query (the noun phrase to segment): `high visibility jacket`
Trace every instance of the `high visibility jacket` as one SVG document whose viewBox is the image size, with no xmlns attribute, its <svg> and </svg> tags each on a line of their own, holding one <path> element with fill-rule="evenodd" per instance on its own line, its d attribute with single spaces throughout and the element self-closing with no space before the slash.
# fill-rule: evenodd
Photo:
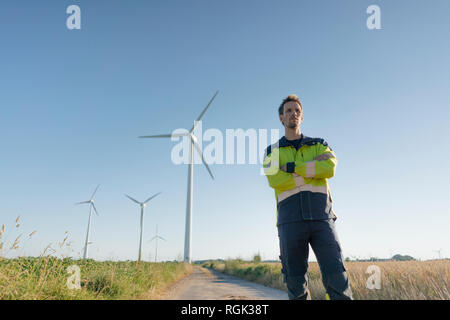
<svg viewBox="0 0 450 320">
<path fill-rule="evenodd" d="M 270 186 L 275 190 L 275 195 L 277 203 L 277 225 L 304 220 L 316 220 L 337 219 L 332 207 L 332 200 L 327 179 L 333 177 L 337 163 L 337 159 L 333 151 L 323 139 L 306 137 L 302 133 L 300 142 L 297 148 L 288 140 L 284 136 L 276 143 L 270 146 L 266 149 L 263 166 Z M 314 160 L 317 156 L 325 154 L 328 159 L 324 160 Z M 279 169 L 285 164 L 287 168 L 286 172 Z"/>
</svg>

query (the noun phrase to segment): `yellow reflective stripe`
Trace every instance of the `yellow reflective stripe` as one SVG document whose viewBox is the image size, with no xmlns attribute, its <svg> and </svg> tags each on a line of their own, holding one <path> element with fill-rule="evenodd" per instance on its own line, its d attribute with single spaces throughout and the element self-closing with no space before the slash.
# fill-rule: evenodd
<svg viewBox="0 0 450 320">
<path fill-rule="evenodd" d="M 306 172 L 305 177 L 308 178 L 313 178 L 315 175 L 315 161 L 308 161 L 310 162 L 306 162 Z"/>
<path fill-rule="evenodd" d="M 322 193 L 327 195 L 328 194 L 328 190 L 327 186 L 314 186 L 310 184 L 305 184 L 295 188 L 281 193 L 277 196 L 278 202 L 278 203 L 286 199 L 291 196 L 303 191 L 308 191 L 316 193 Z"/>
</svg>

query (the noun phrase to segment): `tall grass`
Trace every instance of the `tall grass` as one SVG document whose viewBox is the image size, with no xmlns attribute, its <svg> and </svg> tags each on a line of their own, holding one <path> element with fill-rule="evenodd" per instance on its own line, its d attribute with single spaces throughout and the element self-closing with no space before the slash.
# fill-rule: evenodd
<svg viewBox="0 0 450 320">
<path fill-rule="evenodd" d="M 97 262 L 91 259 L 81 260 L 63 259 L 47 256 L 49 257 L 8 259 L 0 258 L 0 299 L 25 299 L 29 300 L 80 299 L 159 299 L 170 284 L 191 272 L 192 266 L 184 263 L 172 262 L 161 263 L 135 262 L 131 261 L 123 262 Z M 67 271 L 71 265 L 77 265 L 80 269 L 81 289 L 68 289 L 67 280 L 71 275 Z"/>
<path fill-rule="evenodd" d="M 58 258 L 47 254 L 49 245 L 39 257 L 4 258 L 7 254 L 20 248 L 21 234 L 12 241 L 1 240 L 5 230 L 4 224 L 0 229 L 0 300 L 11 299 L 43 300 L 97 299 L 105 300 L 114 299 L 161 299 L 166 289 L 174 282 L 192 272 L 194 268 L 189 264 L 177 262 L 154 263 L 129 261 L 121 262 L 114 262 L 110 261 L 98 262 L 91 259 L 82 259 L 76 260 L 66 257 Z M 72 275 L 68 273 L 69 266 L 79 266 L 80 274 L 79 273 L 80 289 L 70 289 L 67 282 Z M 65 238 L 59 245 L 60 249 L 67 244 L 67 234 Z M 20 225 L 18 216 L 14 230 L 18 229 Z M 37 232 L 33 231 L 28 238 L 29 240 Z"/>
<path fill-rule="evenodd" d="M 435 260 L 433 261 L 394 261 L 372 262 L 349 262 L 345 263 L 354 299 L 365 300 L 450 300 L 450 260 Z M 229 260 L 224 262 L 211 261 L 204 264 L 205 267 L 209 267 L 228 274 L 233 275 L 271 287 L 282 290 L 287 291 L 281 272 L 281 263 L 256 263 L 239 260 Z M 309 287 L 312 299 L 325 299 L 325 290 L 323 286 L 319 267 L 317 263 L 309 263 Z M 381 271 L 381 289 L 368 289 L 366 283 L 371 274 L 366 272 L 369 265 L 377 265 Z"/>
</svg>

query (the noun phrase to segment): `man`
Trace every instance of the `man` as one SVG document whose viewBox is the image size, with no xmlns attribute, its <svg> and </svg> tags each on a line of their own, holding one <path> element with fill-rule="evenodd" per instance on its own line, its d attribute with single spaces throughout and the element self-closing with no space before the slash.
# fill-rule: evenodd
<svg viewBox="0 0 450 320">
<path fill-rule="evenodd" d="M 310 299 L 307 276 L 309 247 L 310 244 L 319 264 L 322 275 L 322 280 L 327 293 L 327 298 L 334 299 L 352 299 L 352 294 L 343 261 L 343 257 L 334 224 L 336 217 L 332 208 L 332 201 L 328 186 L 327 179 L 333 177 L 337 161 L 335 154 L 323 139 L 307 137 L 300 132 L 300 125 L 303 120 L 303 111 L 301 102 L 296 95 L 290 95 L 281 102 L 279 109 L 279 118 L 285 129 L 285 135 L 275 144 L 267 147 L 264 162 L 265 171 L 270 186 L 274 188 L 277 201 L 277 223 L 280 246 L 280 257 L 282 265 L 282 271 L 290 299 Z"/>
</svg>

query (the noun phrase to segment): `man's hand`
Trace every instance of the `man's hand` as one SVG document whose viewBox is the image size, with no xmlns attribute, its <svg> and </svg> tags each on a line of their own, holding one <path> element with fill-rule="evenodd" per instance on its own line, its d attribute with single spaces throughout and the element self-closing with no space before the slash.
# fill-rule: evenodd
<svg viewBox="0 0 450 320">
<path fill-rule="evenodd" d="M 334 157 L 331 153 L 324 153 L 319 155 L 315 158 L 313 159 L 317 161 L 322 161 L 327 160 Z"/>
<path fill-rule="evenodd" d="M 316 161 L 322 161 L 327 160 L 334 157 L 331 153 L 324 153 L 319 155 L 315 158 L 313 159 Z M 287 165 L 284 165 L 280 167 L 280 170 L 287 172 Z"/>
</svg>

